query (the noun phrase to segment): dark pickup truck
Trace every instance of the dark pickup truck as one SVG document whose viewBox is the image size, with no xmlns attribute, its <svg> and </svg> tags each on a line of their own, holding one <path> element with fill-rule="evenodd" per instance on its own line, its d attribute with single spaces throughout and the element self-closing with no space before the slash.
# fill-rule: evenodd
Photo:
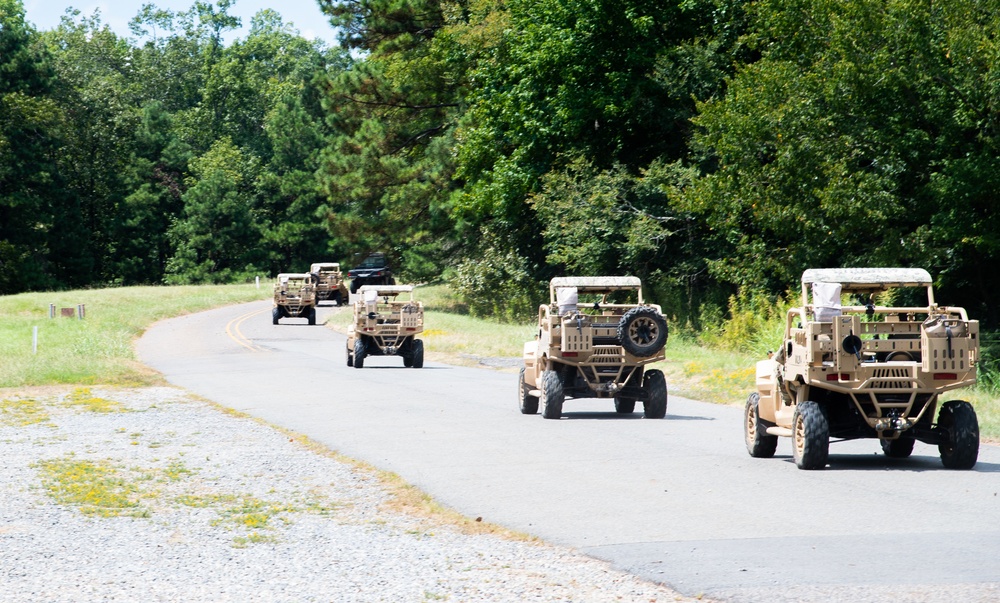
<svg viewBox="0 0 1000 603">
<path fill-rule="evenodd" d="M 348 275 L 351 280 L 350 293 L 356 293 L 361 286 L 368 285 L 395 285 L 395 280 L 392 276 L 392 272 L 384 253 L 376 252 L 369 254 L 360 264 L 348 271 Z"/>
</svg>

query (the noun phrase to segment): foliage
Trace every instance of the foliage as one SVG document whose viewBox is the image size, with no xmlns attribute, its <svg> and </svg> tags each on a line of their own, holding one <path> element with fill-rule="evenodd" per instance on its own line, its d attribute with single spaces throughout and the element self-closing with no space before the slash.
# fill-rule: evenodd
<svg viewBox="0 0 1000 603">
<path fill-rule="evenodd" d="M 687 193 L 688 208 L 711 226 L 718 251 L 709 267 L 717 279 L 774 292 L 792 282 L 807 267 L 916 265 L 931 269 L 951 299 L 967 305 L 973 313 L 994 325 L 1000 314 L 985 301 L 1000 293 L 982 271 L 996 253 L 996 212 L 989 211 L 997 194 L 997 101 L 994 88 L 998 3 L 973 0 L 936 4 L 906 0 L 802 3 L 784 0 L 769 0 L 753 4 L 750 44 L 760 52 L 761 60 L 742 69 L 730 82 L 726 96 L 702 104 L 695 122 L 701 128 L 692 146 L 705 166 L 714 166 Z"/>
<path fill-rule="evenodd" d="M 468 304 L 469 313 L 473 316 L 494 316 L 510 321 L 522 321 L 535 317 L 539 303 L 544 302 L 545 285 L 533 279 L 525 260 L 511 251 L 499 251 L 498 246 L 486 244 L 481 257 L 475 260 L 467 260 L 457 267 L 451 284 Z"/>
</svg>

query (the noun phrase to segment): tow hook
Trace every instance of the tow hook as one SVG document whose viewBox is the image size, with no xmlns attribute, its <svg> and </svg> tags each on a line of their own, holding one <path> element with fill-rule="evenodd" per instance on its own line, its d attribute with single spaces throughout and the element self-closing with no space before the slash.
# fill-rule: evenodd
<svg viewBox="0 0 1000 603">
<path fill-rule="evenodd" d="M 877 432 L 893 431 L 897 431 L 901 432 L 909 429 L 913 424 L 911 420 L 899 417 L 886 417 L 877 420 L 875 424 L 875 428 Z"/>
<path fill-rule="evenodd" d="M 621 390 L 621 386 L 617 383 L 613 382 L 601 383 L 599 390 L 604 393 L 612 394 L 616 393 Z"/>
</svg>

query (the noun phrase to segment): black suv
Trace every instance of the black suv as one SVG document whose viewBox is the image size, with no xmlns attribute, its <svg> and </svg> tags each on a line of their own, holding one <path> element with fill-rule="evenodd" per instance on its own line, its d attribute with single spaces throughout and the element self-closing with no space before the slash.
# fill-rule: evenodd
<svg viewBox="0 0 1000 603">
<path fill-rule="evenodd" d="M 392 272 L 384 253 L 378 252 L 374 252 L 369 254 L 359 265 L 349 270 L 348 275 L 351 280 L 350 289 L 350 293 L 356 293 L 359 288 L 364 285 L 394 285 L 395 281 L 392 276 Z"/>
</svg>

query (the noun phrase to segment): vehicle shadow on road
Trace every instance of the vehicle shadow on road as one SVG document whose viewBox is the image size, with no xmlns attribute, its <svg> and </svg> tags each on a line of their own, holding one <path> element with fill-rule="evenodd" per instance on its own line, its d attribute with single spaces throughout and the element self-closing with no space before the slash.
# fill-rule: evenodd
<svg viewBox="0 0 1000 603">
<path fill-rule="evenodd" d="M 641 413 L 619 414 L 613 411 L 586 411 L 568 412 L 564 411 L 561 418 L 572 420 L 580 419 L 603 420 L 639 420 L 644 418 Z"/>
<path fill-rule="evenodd" d="M 877 453 L 869 455 L 830 455 L 826 471 L 882 471 L 889 470 L 897 472 L 956 471 L 944 467 L 938 457 L 927 455 L 915 455 L 905 459 L 892 459 Z M 978 462 L 969 472 L 976 473 L 1000 473 L 1000 464 L 984 462 Z M 795 463 L 790 455 L 781 459 L 789 463 Z"/>
<path fill-rule="evenodd" d="M 405 367 L 401 365 L 397 366 L 371 366 L 366 364 L 366 366 L 361 369 L 356 369 L 364 371 L 373 370 L 405 370 L 409 371 L 448 370 L 454 368 L 449 366 L 425 366 L 419 369 L 414 369 L 411 367 Z"/>
<path fill-rule="evenodd" d="M 678 415 L 672 415 L 668 414 L 664 419 L 646 419 L 641 412 L 637 412 L 628 414 L 621 414 L 611 411 L 584 411 L 568 412 L 564 411 L 562 416 L 567 419 L 592 419 L 607 420 L 611 419 L 618 420 L 670 420 L 689 421 L 693 420 L 704 421 L 713 421 L 717 419 L 711 417 Z"/>
</svg>

